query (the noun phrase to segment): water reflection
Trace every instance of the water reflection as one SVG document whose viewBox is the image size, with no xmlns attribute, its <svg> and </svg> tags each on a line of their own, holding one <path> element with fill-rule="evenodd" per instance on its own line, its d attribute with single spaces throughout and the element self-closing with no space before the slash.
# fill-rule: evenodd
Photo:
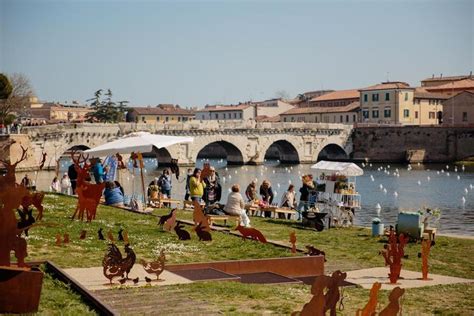
<svg viewBox="0 0 474 316">
<path fill-rule="evenodd" d="M 373 217 L 377 215 L 376 208 L 377 202 L 382 206 L 380 217 L 385 224 L 394 224 L 399 210 L 415 211 L 421 207 L 439 208 L 442 212 L 440 223 L 440 232 L 470 235 L 474 235 L 474 167 L 466 167 L 464 171 L 459 166 L 457 172 L 454 171 L 454 165 L 450 165 L 448 171 L 445 165 L 413 165 L 413 169 L 407 169 L 407 165 L 372 164 L 364 167 L 364 175 L 357 178 L 357 188 L 362 198 L 362 209 L 356 215 L 356 225 L 369 226 Z M 283 165 L 275 161 L 267 161 L 265 165 L 259 166 L 227 166 L 226 161 L 221 159 L 208 161 L 215 167 L 220 176 L 223 189 L 223 203 L 226 199 L 232 184 L 238 183 L 244 188 L 255 178 L 259 184 L 265 179 L 269 179 L 276 194 L 275 201 L 279 202 L 282 195 L 291 183 L 295 184 L 297 192 L 301 184 L 301 175 L 313 172 L 308 165 Z M 121 173 L 120 180 L 127 194 L 141 195 L 141 183 L 139 170 L 135 169 L 135 175 L 130 171 Z M 41 171 L 37 173 L 29 172 L 29 176 L 35 181 L 39 189 L 48 191 L 52 180 L 56 174 L 52 171 Z M 145 158 L 145 170 L 145 185 L 161 174 L 163 168 L 157 168 L 156 159 Z M 172 197 L 179 199 L 184 198 L 186 167 L 182 167 L 180 180 L 173 177 Z M 65 172 L 70 164 L 70 159 L 63 159 L 60 163 L 60 170 L 61 174 Z M 25 173 L 18 172 L 17 181 L 20 181 Z M 197 166 L 202 167 L 204 160 L 198 160 Z M 386 189 L 386 193 L 380 189 L 380 184 Z"/>
</svg>

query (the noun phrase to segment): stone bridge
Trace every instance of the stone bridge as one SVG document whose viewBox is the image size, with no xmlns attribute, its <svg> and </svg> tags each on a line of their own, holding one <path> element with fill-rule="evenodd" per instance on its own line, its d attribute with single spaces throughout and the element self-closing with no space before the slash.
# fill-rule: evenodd
<svg viewBox="0 0 474 316">
<path fill-rule="evenodd" d="M 168 163 L 171 158 L 177 158 L 182 165 L 194 165 L 197 159 L 215 154 L 221 157 L 225 155 L 229 164 L 262 164 L 265 158 L 277 158 L 283 163 L 311 163 L 317 161 L 318 157 L 330 155 L 334 158 L 343 159 L 349 157 L 352 152 L 351 126 L 340 124 L 272 123 L 260 123 L 252 121 L 244 122 L 230 121 L 226 122 L 212 121 L 193 121 L 180 124 L 143 124 L 139 123 L 93 124 L 89 123 L 79 124 L 51 125 L 24 128 L 19 135 L 0 136 L 0 142 L 6 142 L 8 137 L 13 139 L 17 142 L 8 149 L 0 153 L 0 158 L 10 158 L 14 162 L 19 155 L 20 149 L 19 145 L 30 148 L 27 161 L 19 165 L 19 169 L 34 169 L 38 167 L 43 152 L 48 153 L 45 168 L 54 168 L 56 160 L 74 149 L 81 150 L 92 148 L 136 131 L 147 131 L 152 133 L 179 136 L 194 136 L 194 142 L 185 144 L 178 144 L 149 153 L 157 156 L 159 163 Z"/>
</svg>

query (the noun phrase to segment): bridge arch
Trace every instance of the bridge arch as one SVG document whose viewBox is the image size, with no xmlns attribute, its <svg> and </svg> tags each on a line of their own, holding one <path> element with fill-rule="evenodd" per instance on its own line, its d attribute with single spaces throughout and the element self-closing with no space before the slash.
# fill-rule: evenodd
<svg viewBox="0 0 474 316">
<path fill-rule="evenodd" d="M 238 147 L 231 143 L 223 140 L 218 140 L 220 141 L 215 141 L 208 144 L 201 148 L 197 153 L 195 161 L 199 159 L 208 158 L 227 158 L 227 165 L 244 165 L 244 160 L 243 155 L 241 151 Z"/>
<path fill-rule="evenodd" d="M 317 157 L 317 161 L 324 160 L 347 160 L 350 158 L 347 152 L 340 145 L 333 143 L 332 143 L 325 145 L 319 152 Z"/>
<path fill-rule="evenodd" d="M 273 159 L 277 159 L 283 164 L 297 164 L 301 161 L 297 150 L 293 144 L 286 140 L 277 140 L 270 144 L 266 150 L 264 158 L 266 160 Z"/>
</svg>

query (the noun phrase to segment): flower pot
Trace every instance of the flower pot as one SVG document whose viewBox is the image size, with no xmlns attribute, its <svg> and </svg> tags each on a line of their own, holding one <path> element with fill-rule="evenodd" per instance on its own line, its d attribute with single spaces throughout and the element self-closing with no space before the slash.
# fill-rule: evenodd
<svg viewBox="0 0 474 316">
<path fill-rule="evenodd" d="M 0 267 L 0 313 L 32 313 L 37 312 L 39 304 L 43 278 L 43 272 L 34 268 L 30 271 L 13 267 Z"/>
</svg>

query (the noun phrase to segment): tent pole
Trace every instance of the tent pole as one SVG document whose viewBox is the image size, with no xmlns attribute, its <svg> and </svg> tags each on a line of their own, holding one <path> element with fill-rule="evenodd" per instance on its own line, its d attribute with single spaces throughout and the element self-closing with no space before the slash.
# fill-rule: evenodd
<svg viewBox="0 0 474 316">
<path fill-rule="evenodd" d="M 147 198 L 145 192 L 145 188 L 144 177 L 143 170 L 144 166 L 142 154 L 139 152 L 137 153 L 140 165 L 140 170 L 141 180 L 142 188 L 143 198 L 146 208 L 147 202 Z"/>
</svg>

